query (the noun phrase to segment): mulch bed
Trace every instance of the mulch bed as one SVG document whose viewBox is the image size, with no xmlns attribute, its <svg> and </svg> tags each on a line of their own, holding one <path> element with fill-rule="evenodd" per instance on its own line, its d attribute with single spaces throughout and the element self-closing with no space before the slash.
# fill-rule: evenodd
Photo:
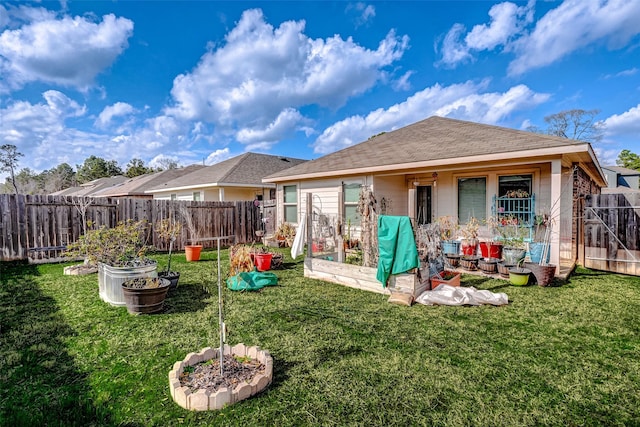
<svg viewBox="0 0 640 427">
<path fill-rule="evenodd" d="M 182 386 L 186 386 L 193 392 L 200 389 L 204 389 L 213 393 L 219 389 L 225 387 L 233 390 L 237 385 L 243 382 L 249 383 L 257 374 L 265 372 L 265 366 L 256 359 L 246 359 L 242 358 L 238 359 L 230 355 L 225 355 L 223 361 L 223 368 L 224 376 L 220 377 L 220 372 L 219 357 L 203 362 L 197 364 L 186 369 L 193 368 L 192 372 L 184 371 L 180 374 L 179 379 Z"/>
</svg>

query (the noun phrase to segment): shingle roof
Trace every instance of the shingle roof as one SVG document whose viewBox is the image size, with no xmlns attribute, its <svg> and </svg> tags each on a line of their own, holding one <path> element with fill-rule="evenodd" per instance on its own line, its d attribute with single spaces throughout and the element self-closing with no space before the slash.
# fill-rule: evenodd
<svg viewBox="0 0 640 427">
<path fill-rule="evenodd" d="M 287 157 L 248 152 L 227 160 L 201 169 L 173 180 L 149 189 L 146 193 L 198 186 L 214 185 L 222 186 L 231 184 L 263 187 L 262 179 L 266 176 L 306 162 L 306 160 Z"/>
<path fill-rule="evenodd" d="M 632 175 L 630 176 L 640 175 L 640 171 L 628 168 L 617 166 L 604 166 L 601 168 L 609 170 L 621 175 L 627 175 L 625 176 Z"/>
<path fill-rule="evenodd" d="M 368 140 L 303 164 L 268 176 L 266 180 L 291 176 L 300 176 L 317 173 L 405 164 L 435 160 L 467 158 L 492 153 L 509 153 L 526 150 L 583 145 L 588 143 L 559 137 L 442 117 L 434 116 L 399 129 L 378 135 Z"/>
<path fill-rule="evenodd" d="M 99 178 L 76 187 L 71 187 L 51 194 L 53 195 L 74 196 L 96 196 L 96 193 L 108 188 L 119 184 L 127 180 L 129 178 L 119 175 L 112 177 Z"/>
<path fill-rule="evenodd" d="M 194 172 L 206 166 L 195 164 L 186 167 L 166 170 L 150 174 L 147 174 L 131 178 L 120 184 L 100 191 L 97 195 L 105 197 L 129 196 L 138 195 L 144 195 L 149 196 L 145 191 L 173 180 L 177 178 Z"/>
</svg>

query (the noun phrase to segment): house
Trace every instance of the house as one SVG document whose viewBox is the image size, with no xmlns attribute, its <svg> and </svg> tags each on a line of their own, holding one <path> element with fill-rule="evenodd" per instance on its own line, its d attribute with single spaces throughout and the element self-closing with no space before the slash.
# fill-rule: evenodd
<svg viewBox="0 0 640 427">
<path fill-rule="evenodd" d="M 99 192 L 113 186 L 118 185 L 126 181 L 128 178 L 119 174 L 119 176 L 99 178 L 83 184 L 79 186 L 71 187 L 52 193 L 50 195 L 69 196 L 83 196 L 94 197 Z"/>
<path fill-rule="evenodd" d="M 379 214 L 410 216 L 415 224 L 431 223 L 441 216 L 453 216 L 463 225 L 473 216 L 481 222 L 505 210 L 505 195 L 517 192 L 525 196 L 514 214 L 532 225 L 534 215 L 550 211 L 554 223 L 551 237 L 550 262 L 558 266 L 558 274 L 569 273 L 579 256 L 580 239 L 576 220 L 583 195 L 599 192 L 607 181 L 590 144 L 553 136 L 434 116 L 399 129 L 378 135 L 358 144 L 268 176 L 263 182 L 276 185 L 277 212 L 275 221 L 296 223 L 308 211 L 307 202 L 313 211 L 313 221 L 323 218 L 326 223 L 341 225 L 358 223 L 357 208 L 360 188 L 367 185 L 375 196 Z M 335 230 L 325 230 L 329 235 Z"/>
<path fill-rule="evenodd" d="M 603 188 L 603 193 L 614 193 L 634 191 L 639 193 L 640 189 L 640 171 L 617 166 L 603 166 L 602 168 L 607 179 L 608 184 L 606 188 Z"/>
<path fill-rule="evenodd" d="M 110 187 L 94 192 L 92 195 L 96 197 L 124 197 L 147 198 L 153 198 L 153 195 L 145 192 L 147 190 L 162 185 L 167 182 L 172 181 L 180 177 L 192 173 L 206 166 L 195 164 L 185 167 L 165 170 L 153 173 L 141 175 L 128 179 Z"/>
<path fill-rule="evenodd" d="M 269 175 L 280 172 L 291 167 L 302 164 L 305 160 L 286 157 L 248 152 L 216 164 L 202 168 L 193 172 L 149 189 L 144 192 L 153 195 L 154 199 L 186 200 L 203 201 L 227 201 L 272 199 L 276 184 L 263 183 L 262 179 Z"/>
</svg>

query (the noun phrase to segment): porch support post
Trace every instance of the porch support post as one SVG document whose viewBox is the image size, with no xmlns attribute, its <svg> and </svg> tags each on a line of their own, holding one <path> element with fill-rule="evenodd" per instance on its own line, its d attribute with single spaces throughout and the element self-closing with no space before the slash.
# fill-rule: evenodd
<svg viewBox="0 0 640 427">
<path fill-rule="evenodd" d="M 553 229 L 551 234 L 550 249 L 550 263 L 556 265 L 556 274 L 559 274 L 560 270 L 560 237 L 562 233 L 561 226 L 561 211 L 562 170 L 561 159 L 556 159 L 551 161 L 551 210 L 550 214 L 553 225 Z"/>
<path fill-rule="evenodd" d="M 306 232 L 307 252 L 307 256 L 310 257 L 312 256 L 312 244 L 313 234 L 312 230 L 313 222 L 313 193 L 306 193 Z"/>
</svg>

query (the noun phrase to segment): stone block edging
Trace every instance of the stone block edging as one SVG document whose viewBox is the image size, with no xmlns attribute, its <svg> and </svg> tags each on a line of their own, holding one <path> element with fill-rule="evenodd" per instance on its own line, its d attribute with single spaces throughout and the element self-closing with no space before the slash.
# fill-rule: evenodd
<svg viewBox="0 0 640 427">
<path fill-rule="evenodd" d="M 223 354 L 256 359 L 265 366 L 265 372 L 257 374 L 250 383 L 243 382 L 239 384 L 232 390 L 220 388 L 214 394 L 202 388 L 192 393 L 188 387 L 181 386 L 179 377 L 185 367 L 194 365 L 215 358 L 219 358 L 219 348 L 204 347 L 199 353 L 190 353 L 181 361 L 175 362 L 168 376 L 170 393 L 174 401 L 183 408 L 196 411 L 219 410 L 226 406 L 236 403 L 257 394 L 263 390 L 271 383 L 273 374 L 273 361 L 269 352 L 256 346 L 249 347 L 241 343 L 232 347 L 225 344 L 223 348 Z"/>
</svg>

